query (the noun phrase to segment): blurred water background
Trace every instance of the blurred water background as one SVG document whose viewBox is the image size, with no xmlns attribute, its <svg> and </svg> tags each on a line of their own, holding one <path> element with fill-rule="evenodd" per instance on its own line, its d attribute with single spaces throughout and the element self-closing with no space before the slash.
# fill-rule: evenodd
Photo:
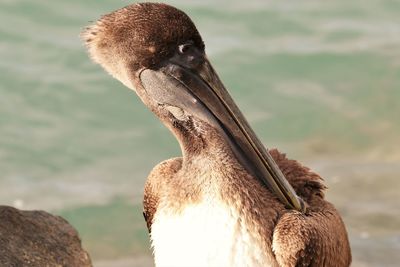
<svg viewBox="0 0 400 267">
<path fill-rule="evenodd" d="M 400 176 L 400 2 L 395 0 L 313 1 L 271 1 L 259 0 L 237 1 L 190 1 L 176 0 L 167 2 L 189 13 L 204 37 L 210 59 L 233 96 L 267 147 L 277 147 L 322 175 L 329 188 L 327 197 L 341 211 L 350 236 L 355 266 L 397 266 L 400 261 L 400 205 L 399 196 Z M 43 209 L 64 216 L 77 228 L 96 266 L 152 266 L 147 234 L 141 211 L 142 190 L 146 176 L 154 165 L 163 160 L 180 154 L 178 145 L 170 134 L 139 101 L 136 95 L 89 61 L 78 35 L 83 27 L 103 14 L 132 2 L 125 1 L 0 0 L 0 203 L 27 209 Z"/>
</svg>

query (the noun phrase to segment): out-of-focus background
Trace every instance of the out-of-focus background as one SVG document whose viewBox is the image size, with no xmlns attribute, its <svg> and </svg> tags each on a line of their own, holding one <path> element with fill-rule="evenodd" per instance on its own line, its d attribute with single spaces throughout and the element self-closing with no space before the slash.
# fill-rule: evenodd
<svg viewBox="0 0 400 267">
<path fill-rule="evenodd" d="M 400 4 L 398 0 L 277 1 L 255 0 L 238 1 L 176 0 L 167 2 L 187 12 L 203 35 L 211 61 L 242 110 L 267 147 L 277 147 L 291 158 L 297 159 L 323 176 L 329 188 L 327 197 L 341 211 L 350 236 L 355 266 L 397 266 L 400 261 L 400 210 L 399 193 L 400 179 Z M 145 179 L 152 167 L 162 160 L 181 154 L 177 143 L 171 135 L 139 101 L 135 94 L 113 79 L 89 60 L 78 35 L 83 27 L 103 14 L 132 3 L 128 1 L 28 0 L 0 0 L 0 203 L 24 209 L 43 209 L 63 216 L 79 230 L 84 245 L 92 256 L 95 266 L 152 266 L 147 234 L 141 210 L 142 191 Z"/>
</svg>

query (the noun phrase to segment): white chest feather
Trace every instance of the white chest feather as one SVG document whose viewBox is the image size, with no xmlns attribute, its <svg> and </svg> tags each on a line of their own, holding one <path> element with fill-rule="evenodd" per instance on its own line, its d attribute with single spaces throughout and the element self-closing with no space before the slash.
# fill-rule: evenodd
<svg viewBox="0 0 400 267">
<path fill-rule="evenodd" d="M 187 206 L 181 213 L 177 214 L 171 212 L 167 209 L 159 209 L 155 215 L 153 223 L 151 236 L 155 259 L 155 263 L 157 267 L 224 267 L 243 267 L 272 266 L 268 260 L 266 254 L 250 233 L 247 226 L 234 211 L 221 203 L 213 201 L 205 201 L 199 204 Z"/>
</svg>

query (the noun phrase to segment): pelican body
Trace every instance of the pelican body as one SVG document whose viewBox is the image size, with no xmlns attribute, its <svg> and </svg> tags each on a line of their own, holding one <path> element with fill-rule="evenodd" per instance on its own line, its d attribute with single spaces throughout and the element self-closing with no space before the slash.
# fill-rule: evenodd
<svg viewBox="0 0 400 267">
<path fill-rule="evenodd" d="M 283 266 L 350 266 L 351 254 L 346 230 L 338 211 L 324 199 L 324 187 L 321 177 L 276 150 L 267 151 L 257 137 L 221 82 L 206 56 L 204 43 L 191 19 L 184 12 L 165 4 L 143 3 L 128 6 L 106 15 L 84 30 L 82 35 L 92 59 L 114 77 L 136 93 L 143 102 L 164 124 L 175 135 L 181 147 L 182 157 L 167 160 L 157 165 L 151 172 L 146 183 L 144 193 L 144 215 L 150 234 L 156 266 L 186 267 L 195 266 L 232 267 Z"/>
</svg>

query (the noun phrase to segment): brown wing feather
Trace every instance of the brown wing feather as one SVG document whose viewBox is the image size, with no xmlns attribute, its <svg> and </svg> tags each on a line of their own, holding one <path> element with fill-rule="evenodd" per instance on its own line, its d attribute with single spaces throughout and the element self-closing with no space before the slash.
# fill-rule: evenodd
<svg viewBox="0 0 400 267">
<path fill-rule="evenodd" d="M 282 216 L 274 230 L 272 246 L 277 260 L 280 266 L 308 266 L 341 267 L 349 266 L 351 262 L 351 256 L 349 243 L 344 225 L 338 213 L 331 204 L 327 203 L 323 211 L 313 212 L 305 215 L 294 211 L 289 212 Z"/>
<path fill-rule="evenodd" d="M 286 178 L 293 187 L 298 195 L 305 201 L 308 202 L 315 198 L 315 197 L 324 199 L 324 191 L 326 187 L 323 183 L 323 179 L 317 174 L 313 172 L 308 168 L 302 165 L 295 160 L 288 159 L 285 154 L 280 152 L 276 149 L 269 150 L 269 152 L 279 167 Z"/>
<path fill-rule="evenodd" d="M 278 262 L 281 266 L 309 266 L 340 267 L 349 266 L 351 262 L 351 255 L 349 243 L 346 230 L 338 212 L 330 203 L 324 200 L 324 191 L 326 187 L 322 183 L 322 178 L 297 162 L 297 161 L 287 159 L 285 155 L 276 150 L 271 150 L 270 153 L 282 171 L 297 193 L 307 202 L 308 208 L 308 212 L 304 214 L 294 211 L 289 211 L 280 218 L 274 230 L 272 247 Z"/>
<path fill-rule="evenodd" d="M 153 217 L 157 209 L 158 200 L 158 196 L 156 191 L 154 191 L 152 185 L 148 182 L 145 187 L 144 193 L 143 206 L 143 215 L 146 222 L 149 233 L 151 232 L 151 227 L 153 219 Z"/>
<path fill-rule="evenodd" d="M 165 183 L 173 177 L 176 172 L 181 168 L 182 158 L 174 158 L 162 162 L 153 168 L 148 177 L 145 186 L 144 190 L 143 209 L 143 214 L 150 234 L 151 230 L 151 226 L 153 222 L 154 214 L 156 213 L 159 200 L 160 196 L 164 193 L 165 187 Z"/>
</svg>

